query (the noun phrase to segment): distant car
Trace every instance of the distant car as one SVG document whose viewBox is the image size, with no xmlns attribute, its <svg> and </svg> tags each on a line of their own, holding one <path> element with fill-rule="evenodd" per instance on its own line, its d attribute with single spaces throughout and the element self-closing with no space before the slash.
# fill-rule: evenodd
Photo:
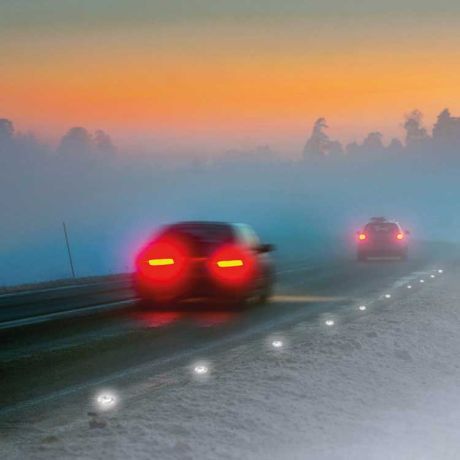
<svg viewBox="0 0 460 460">
<path fill-rule="evenodd" d="M 141 250 L 137 258 L 134 279 L 135 290 L 143 303 L 163 306 L 196 299 L 204 299 L 243 304 L 248 302 L 263 303 L 267 301 L 272 292 L 274 281 L 274 267 L 269 253 L 274 249 L 272 245 L 262 244 L 253 229 L 249 225 L 214 222 L 181 222 L 166 227 Z"/>
<path fill-rule="evenodd" d="M 365 261 L 371 258 L 398 258 L 404 261 L 408 256 L 408 238 L 409 232 L 402 229 L 399 223 L 393 221 L 389 221 L 382 217 L 375 217 L 370 220 L 361 231 L 357 232 L 357 259 L 360 261 Z"/>
</svg>

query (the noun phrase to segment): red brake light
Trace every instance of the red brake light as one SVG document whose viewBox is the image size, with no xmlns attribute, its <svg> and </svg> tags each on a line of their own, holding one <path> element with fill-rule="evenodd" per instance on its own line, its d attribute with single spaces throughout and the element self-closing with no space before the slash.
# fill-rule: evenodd
<svg viewBox="0 0 460 460">
<path fill-rule="evenodd" d="M 396 238 L 399 240 L 403 240 L 404 238 L 404 233 L 400 232 L 396 235 Z"/>
<path fill-rule="evenodd" d="M 358 238 L 361 242 L 362 241 L 366 240 L 367 236 L 366 234 L 362 233 L 361 232 L 358 236 Z"/>
<path fill-rule="evenodd" d="M 170 258 L 165 258 L 167 259 L 150 259 L 148 260 L 148 264 L 151 266 L 159 266 L 174 265 L 175 262 L 174 259 Z"/>
<path fill-rule="evenodd" d="M 187 273 L 190 259 L 189 250 L 186 244 L 179 239 L 171 238 L 164 238 L 154 242 L 142 251 L 137 260 L 137 269 L 147 279 L 154 282 L 167 285 L 176 284 L 182 281 Z"/>
<path fill-rule="evenodd" d="M 236 245 L 227 245 L 218 249 L 211 257 L 208 262 L 208 269 L 213 279 L 224 285 L 231 287 L 237 287 L 246 284 L 252 280 L 255 272 L 256 264 L 255 257 L 250 251 Z"/>
<path fill-rule="evenodd" d="M 221 260 L 217 261 L 217 266 L 221 268 L 241 267 L 245 265 L 244 264 L 243 260 L 239 259 L 236 259 L 232 260 Z"/>
</svg>

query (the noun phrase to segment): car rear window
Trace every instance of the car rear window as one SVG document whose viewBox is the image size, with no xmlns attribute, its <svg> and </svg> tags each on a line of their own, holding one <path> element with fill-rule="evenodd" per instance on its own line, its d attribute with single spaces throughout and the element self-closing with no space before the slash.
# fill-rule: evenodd
<svg viewBox="0 0 460 460">
<path fill-rule="evenodd" d="M 231 242 L 234 240 L 234 236 L 232 228 L 230 225 L 220 224 L 206 224 L 185 223 L 172 226 L 164 231 L 163 236 L 177 236 L 186 240 L 191 246 L 195 255 L 203 256 L 208 255 L 218 247 Z"/>
<path fill-rule="evenodd" d="M 370 223 L 365 226 L 365 231 L 369 233 L 380 234 L 389 234 L 394 233 L 398 231 L 398 226 L 394 223 Z"/>
</svg>

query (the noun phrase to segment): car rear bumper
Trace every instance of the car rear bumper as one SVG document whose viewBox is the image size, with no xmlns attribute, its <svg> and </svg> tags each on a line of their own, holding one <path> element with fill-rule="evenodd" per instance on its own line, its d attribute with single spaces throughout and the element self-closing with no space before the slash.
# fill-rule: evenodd
<svg viewBox="0 0 460 460">
<path fill-rule="evenodd" d="M 231 288 L 226 287 L 214 282 L 208 277 L 200 277 L 189 280 L 186 284 L 165 289 L 163 287 L 156 285 L 150 281 L 135 275 L 133 284 L 136 292 L 139 298 L 145 300 L 162 303 L 168 302 L 176 302 L 194 299 L 236 300 L 247 298 L 254 289 L 253 283 L 242 286 Z"/>
<path fill-rule="evenodd" d="M 359 255 L 364 255 L 367 257 L 399 257 L 407 255 L 408 251 L 407 246 L 387 245 L 385 246 L 376 246 L 358 247 L 357 251 Z"/>
</svg>

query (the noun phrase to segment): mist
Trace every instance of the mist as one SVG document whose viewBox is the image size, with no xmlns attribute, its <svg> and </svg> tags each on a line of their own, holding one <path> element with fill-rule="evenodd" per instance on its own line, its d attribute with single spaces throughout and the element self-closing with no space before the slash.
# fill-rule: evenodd
<svg viewBox="0 0 460 460">
<path fill-rule="evenodd" d="M 187 159 L 170 156 L 120 151 L 106 132 L 91 132 L 81 127 L 70 128 L 56 148 L 42 144 L 34 135 L 17 132 L 12 121 L 0 119 L 0 286 L 68 278 L 70 273 L 62 225 L 66 221 L 77 277 L 83 277 L 132 271 L 133 257 L 141 245 L 164 224 L 179 220 L 218 220 L 250 223 L 265 241 L 276 244 L 278 257 L 291 258 L 298 256 L 314 259 L 341 248 L 370 217 L 383 215 L 399 221 L 418 240 L 458 241 L 460 237 L 460 216 L 457 212 L 460 195 L 458 176 L 460 169 L 460 120 L 444 109 L 431 129 L 424 127 L 422 114 L 418 111 L 409 112 L 403 120 L 405 138 L 386 141 L 378 131 L 370 132 L 361 143 L 344 144 L 329 138 L 327 120 L 320 117 L 305 137 L 305 147 L 295 160 L 266 146 L 243 151 L 232 149 L 211 158 L 194 153 Z"/>
</svg>

